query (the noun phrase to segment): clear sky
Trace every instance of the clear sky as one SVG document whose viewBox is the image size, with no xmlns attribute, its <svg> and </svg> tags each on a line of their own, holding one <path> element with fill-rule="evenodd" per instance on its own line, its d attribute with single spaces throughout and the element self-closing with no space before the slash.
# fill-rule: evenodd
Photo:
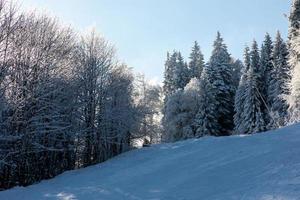
<svg viewBox="0 0 300 200">
<path fill-rule="evenodd" d="M 290 4 L 291 0 L 18 0 L 23 8 L 28 9 L 36 8 L 41 9 L 45 9 L 52 14 L 60 18 L 62 22 L 69 23 L 75 28 L 79 30 L 83 30 L 89 27 L 93 26 L 117 47 L 119 58 L 133 68 L 137 72 L 143 72 L 147 78 L 162 80 L 164 67 L 164 63 L 166 56 L 166 52 L 174 49 L 181 50 L 186 59 L 187 58 L 194 40 L 198 40 L 207 61 L 212 50 L 212 44 L 218 30 L 220 31 L 223 36 L 231 54 L 237 58 L 242 58 L 244 48 L 246 44 L 250 44 L 255 37 L 260 43 L 267 31 L 274 37 L 277 30 L 281 30 L 283 37 L 287 36 L 288 21 L 284 14 L 289 14 Z"/>
</svg>

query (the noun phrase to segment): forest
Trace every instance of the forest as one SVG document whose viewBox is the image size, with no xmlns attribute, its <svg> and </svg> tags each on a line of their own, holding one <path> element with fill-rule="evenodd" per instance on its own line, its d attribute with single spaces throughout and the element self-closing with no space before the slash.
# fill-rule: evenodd
<svg viewBox="0 0 300 200">
<path fill-rule="evenodd" d="M 231 55 L 220 32 L 217 32 L 210 58 L 206 63 L 198 41 L 193 44 L 189 58 L 185 60 L 180 51 L 176 50 L 168 52 L 165 64 L 164 80 L 162 86 L 150 84 L 143 75 L 134 73 L 131 67 L 119 61 L 114 46 L 94 29 L 83 33 L 63 24 L 56 18 L 37 12 L 21 12 L 16 5 L 6 0 L 0 0 L 0 191 L 16 186 L 27 186 L 45 179 L 49 179 L 66 171 L 86 167 L 103 162 L 124 152 L 137 148 L 137 144 L 147 145 L 210 136 L 216 137 L 243 134 L 254 134 L 283 127 L 300 121 L 300 0 L 294 0 L 289 17 L 289 38 L 283 38 L 278 30 L 274 39 L 267 32 L 261 45 L 254 40 L 251 46 L 245 48 L 243 61 L 235 58 Z"/>
</svg>

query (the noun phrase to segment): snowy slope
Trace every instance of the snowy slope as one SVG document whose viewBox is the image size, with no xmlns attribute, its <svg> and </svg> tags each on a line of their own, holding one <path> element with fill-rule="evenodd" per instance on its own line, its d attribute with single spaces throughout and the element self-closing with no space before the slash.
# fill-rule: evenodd
<svg viewBox="0 0 300 200">
<path fill-rule="evenodd" d="M 84 169 L 67 172 L 53 179 L 25 188 L 15 188 L 11 190 L 0 192 L 0 200 L 77 200 L 295 200 L 300 199 L 300 124 L 272 132 L 250 136 L 238 136 L 219 138 L 205 138 L 197 140 L 192 140 L 170 144 L 159 145 L 130 152 L 122 155 L 102 164 Z"/>
</svg>

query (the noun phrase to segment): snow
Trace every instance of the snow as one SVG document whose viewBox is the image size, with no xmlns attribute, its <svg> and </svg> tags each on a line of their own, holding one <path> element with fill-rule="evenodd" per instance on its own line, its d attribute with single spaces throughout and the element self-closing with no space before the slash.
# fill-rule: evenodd
<svg viewBox="0 0 300 200">
<path fill-rule="evenodd" d="M 300 198 L 300 124 L 274 131 L 246 137 L 236 136 L 215 138 L 207 137 L 200 139 L 193 139 L 172 144 L 163 144 L 132 151 L 121 155 L 104 163 L 83 169 L 67 172 L 51 180 L 42 181 L 41 183 L 24 188 L 20 187 L 0 192 L 0 200 L 105 200 L 296 200 Z"/>
</svg>

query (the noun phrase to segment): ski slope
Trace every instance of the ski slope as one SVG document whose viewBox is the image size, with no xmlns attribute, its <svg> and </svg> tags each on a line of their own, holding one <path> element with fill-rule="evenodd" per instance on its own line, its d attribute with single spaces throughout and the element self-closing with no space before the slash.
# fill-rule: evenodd
<svg viewBox="0 0 300 200">
<path fill-rule="evenodd" d="M 237 136 L 218 138 L 209 137 L 185 141 L 172 144 L 163 144 L 126 153 L 104 163 L 84 169 L 67 172 L 51 180 L 47 180 L 35 185 L 24 188 L 20 187 L 5 191 L 0 193 L 0 200 L 296 200 L 300 199 L 300 124 L 275 131 L 251 136 Z"/>
</svg>

